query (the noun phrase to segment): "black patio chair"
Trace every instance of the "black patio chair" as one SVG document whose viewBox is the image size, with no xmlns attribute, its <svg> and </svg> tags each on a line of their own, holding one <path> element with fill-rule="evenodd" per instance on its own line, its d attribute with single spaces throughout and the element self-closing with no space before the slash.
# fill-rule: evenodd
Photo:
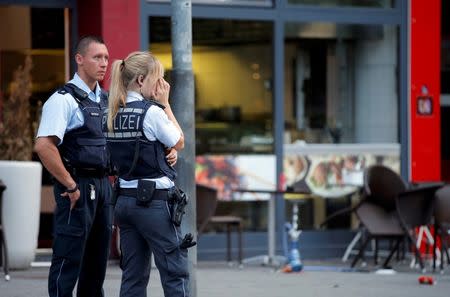
<svg viewBox="0 0 450 297">
<path fill-rule="evenodd" d="M 198 184 L 196 186 L 196 194 L 197 226 L 198 238 L 202 234 L 206 226 L 209 224 L 225 225 L 227 233 L 227 261 L 231 263 L 231 228 L 235 227 L 238 233 L 238 260 L 240 265 L 242 265 L 243 252 L 242 251 L 242 218 L 237 216 L 228 215 L 222 216 L 216 216 L 215 214 L 218 202 L 217 197 L 217 190 L 213 188 Z"/>
<path fill-rule="evenodd" d="M 395 213 L 395 198 L 400 193 L 405 191 L 409 185 L 395 172 L 386 166 L 379 165 L 375 165 L 366 169 L 364 176 L 364 185 L 361 191 L 361 200 L 357 205 L 338 211 L 327 218 L 323 224 L 340 215 L 347 213 L 355 212 L 360 220 L 360 229 L 355 238 L 363 238 L 358 255 L 354 259 L 351 265 L 353 268 L 359 259 L 363 257 L 367 245 L 373 238 L 375 241 L 374 260 L 376 265 L 378 260 L 378 240 L 381 239 L 397 240 L 399 244 L 404 234 Z M 346 254 L 347 256 L 358 240 L 354 239 L 347 249 Z M 384 266 L 388 265 L 385 262 Z"/>
<path fill-rule="evenodd" d="M 414 246 L 413 249 L 417 259 L 418 259 L 421 269 L 424 270 L 423 260 L 419 250 L 416 246 L 417 239 L 415 232 L 415 228 L 423 226 L 427 226 L 432 224 L 433 220 L 435 197 L 436 191 L 444 185 L 441 183 L 434 183 L 430 184 L 425 184 L 419 185 L 400 194 L 396 197 L 396 211 L 402 228 L 410 244 Z"/>
<path fill-rule="evenodd" d="M 364 185 L 360 192 L 362 198 L 357 205 L 345 208 L 335 212 L 326 218 L 324 222 L 321 223 L 321 227 L 338 216 L 356 211 L 360 206 L 362 204 L 369 202 L 379 206 L 386 210 L 391 211 L 395 209 L 395 202 L 394 198 L 399 193 L 404 191 L 408 188 L 408 184 L 395 172 L 386 166 L 380 165 L 373 165 L 366 169 L 364 176 Z"/>
<path fill-rule="evenodd" d="M 378 241 L 381 239 L 395 240 L 396 243 L 389 256 L 382 266 L 386 269 L 394 251 L 398 249 L 399 245 L 403 239 L 405 235 L 404 231 L 397 216 L 395 209 L 393 210 L 384 209 L 382 206 L 378 205 L 372 201 L 365 201 L 356 209 L 356 213 L 361 223 L 361 232 L 365 233 L 365 238 L 360 247 L 357 255 L 353 260 L 351 267 L 355 266 L 358 260 L 362 258 L 368 243 L 373 239 L 375 239 L 375 255 L 374 253 L 375 263 L 377 263 L 378 253 Z"/>
<path fill-rule="evenodd" d="M 399 248 L 401 242 L 406 238 L 410 243 L 415 245 L 415 241 L 414 228 L 425 225 L 429 225 L 431 222 L 434 198 L 434 194 L 438 188 L 442 187 L 443 183 L 423 183 L 408 187 L 408 184 L 404 182 L 398 174 L 386 167 L 377 165 L 369 168 L 365 177 L 365 186 L 366 198 L 355 211 L 360 220 L 367 237 L 363 243 L 358 255 L 353 261 L 352 268 L 362 256 L 367 243 L 372 239 L 376 239 L 375 258 L 377 257 L 379 239 L 387 239 L 395 241 L 395 245 L 390 251 L 382 266 L 386 268 L 393 255 Z M 414 251 L 423 271 L 424 268 L 422 258 L 418 250 L 414 247 Z"/>
</svg>

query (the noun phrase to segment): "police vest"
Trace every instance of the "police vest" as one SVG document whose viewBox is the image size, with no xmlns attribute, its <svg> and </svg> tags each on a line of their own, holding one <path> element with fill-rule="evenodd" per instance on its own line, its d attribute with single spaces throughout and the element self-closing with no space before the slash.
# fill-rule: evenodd
<svg viewBox="0 0 450 297">
<path fill-rule="evenodd" d="M 168 176 L 173 182 L 176 177 L 176 172 L 167 162 L 165 156 L 165 148 L 164 144 L 157 140 L 151 141 L 144 135 L 143 125 L 145 116 L 149 108 L 153 105 L 164 108 L 157 103 L 147 100 L 128 102 L 125 107 L 120 108 L 113 122 L 113 131 L 108 131 L 106 120 L 107 116 L 107 112 L 104 113 L 103 128 L 111 155 L 112 164 L 117 171 L 120 178 L 127 180 L 149 178 L 153 179 Z"/>
<path fill-rule="evenodd" d="M 88 94 L 79 88 L 69 82 L 57 92 L 63 94 L 69 93 L 76 100 L 84 118 L 84 124 L 80 127 L 70 131 L 64 135 L 63 142 L 58 148 L 61 156 L 66 167 L 73 168 L 107 170 L 109 166 L 109 154 L 106 145 L 106 140 L 103 134 L 102 127 L 102 115 L 107 106 L 107 95 L 102 90 L 100 103 L 96 103 L 88 98 Z"/>
</svg>

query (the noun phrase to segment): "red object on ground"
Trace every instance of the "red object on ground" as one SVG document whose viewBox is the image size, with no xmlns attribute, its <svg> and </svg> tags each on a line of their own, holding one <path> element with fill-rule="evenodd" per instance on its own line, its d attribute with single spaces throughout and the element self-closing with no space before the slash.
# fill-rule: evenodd
<svg viewBox="0 0 450 297">
<path fill-rule="evenodd" d="M 432 285 L 434 284 L 434 280 L 432 276 L 427 276 L 421 275 L 423 276 L 419 276 L 418 280 L 420 284 Z"/>
</svg>

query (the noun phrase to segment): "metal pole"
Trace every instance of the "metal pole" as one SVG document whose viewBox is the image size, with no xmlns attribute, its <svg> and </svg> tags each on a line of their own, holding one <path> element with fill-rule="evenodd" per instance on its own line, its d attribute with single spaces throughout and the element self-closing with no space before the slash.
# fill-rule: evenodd
<svg viewBox="0 0 450 297">
<path fill-rule="evenodd" d="M 285 119 L 284 112 L 284 44 L 284 23 L 281 19 L 274 22 L 273 34 L 274 62 L 273 68 L 274 70 L 274 101 L 274 132 L 276 164 L 277 190 L 282 190 L 281 177 L 283 173 L 283 145 L 284 123 Z M 283 237 L 285 218 L 285 201 L 284 199 L 283 194 L 276 193 L 275 196 L 275 201 L 276 211 L 275 215 L 276 225 L 276 234 L 277 238 L 274 250 L 275 254 L 277 249 L 282 243 Z"/>
<path fill-rule="evenodd" d="M 186 192 L 190 200 L 186 214 L 182 226 L 183 233 L 191 232 L 196 238 L 196 208 L 195 185 L 195 123 L 194 90 L 194 81 L 192 69 L 192 31 L 191 0 L 171 0 L 172 18 L 171 16 L 172 48 L 172 59 L 173 69 L 171 75 L 171 105 L 178 121 L 184 132 L 185 144 L 185 148 L 180 152 L 177 164 L 177 173 L 178 171 L 177 185 Z M 194 247 L 189 249 L 189 256 L 190 292 L 189 296 L 193 297 L 197 297 L 196 279 L 195 268 L 197 264 L 197 249 Z"/>
</svg>

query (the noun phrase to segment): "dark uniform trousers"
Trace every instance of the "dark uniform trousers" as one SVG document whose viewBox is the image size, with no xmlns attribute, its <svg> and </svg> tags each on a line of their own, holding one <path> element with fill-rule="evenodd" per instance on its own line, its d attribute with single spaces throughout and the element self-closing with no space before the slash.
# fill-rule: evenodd
<svg viewBox="0 0 450 297">
<path fill-rule="evenodd" d="M 112 190 L 107 177 L 98 178 L 82 177 L 77 180 L 80 190 L 80 197 L 74 208 L 70 211 L 70 199 L 59 195 L 66 190 L 61 184 L 57 183 L 54 188 L 55 199 L 57 206 L 54 214 L 55 224 L 53 247 L 53 253 L 48 282 L 49 297 L 72 297 L 72 292 L 78 279 L 77 296 L 82 297 L 104 297 L 102 286 L 105 276 L 112 230 L 112 213 L 111 196 Z M 93 187 L 95 194 L 95 199 L 91 199 L 91 191 Z"/>
<path fill-rule="evenodd" d="M 147 297 L 146 289 L 149 280 L 151 253 L 155 256 L 155 263 L 159 271 L 165 297 L 187 297 L 189 293 L 188 288 L 189 283 L 187 263 L 187 249 L 180 249 L 179 245 L 182 239 L 180 228 L 173 225 L 170 219 L 169 205 L 167 201 L 161 200 L 153 200 L 148 207 L 137 206 L 135 197 L 119 196 L 114 212 L 115 222 L 119 224 L 122 257 L 121 262 L 121 267 L 123 271 L 120 297 Z"/>
</svg>

